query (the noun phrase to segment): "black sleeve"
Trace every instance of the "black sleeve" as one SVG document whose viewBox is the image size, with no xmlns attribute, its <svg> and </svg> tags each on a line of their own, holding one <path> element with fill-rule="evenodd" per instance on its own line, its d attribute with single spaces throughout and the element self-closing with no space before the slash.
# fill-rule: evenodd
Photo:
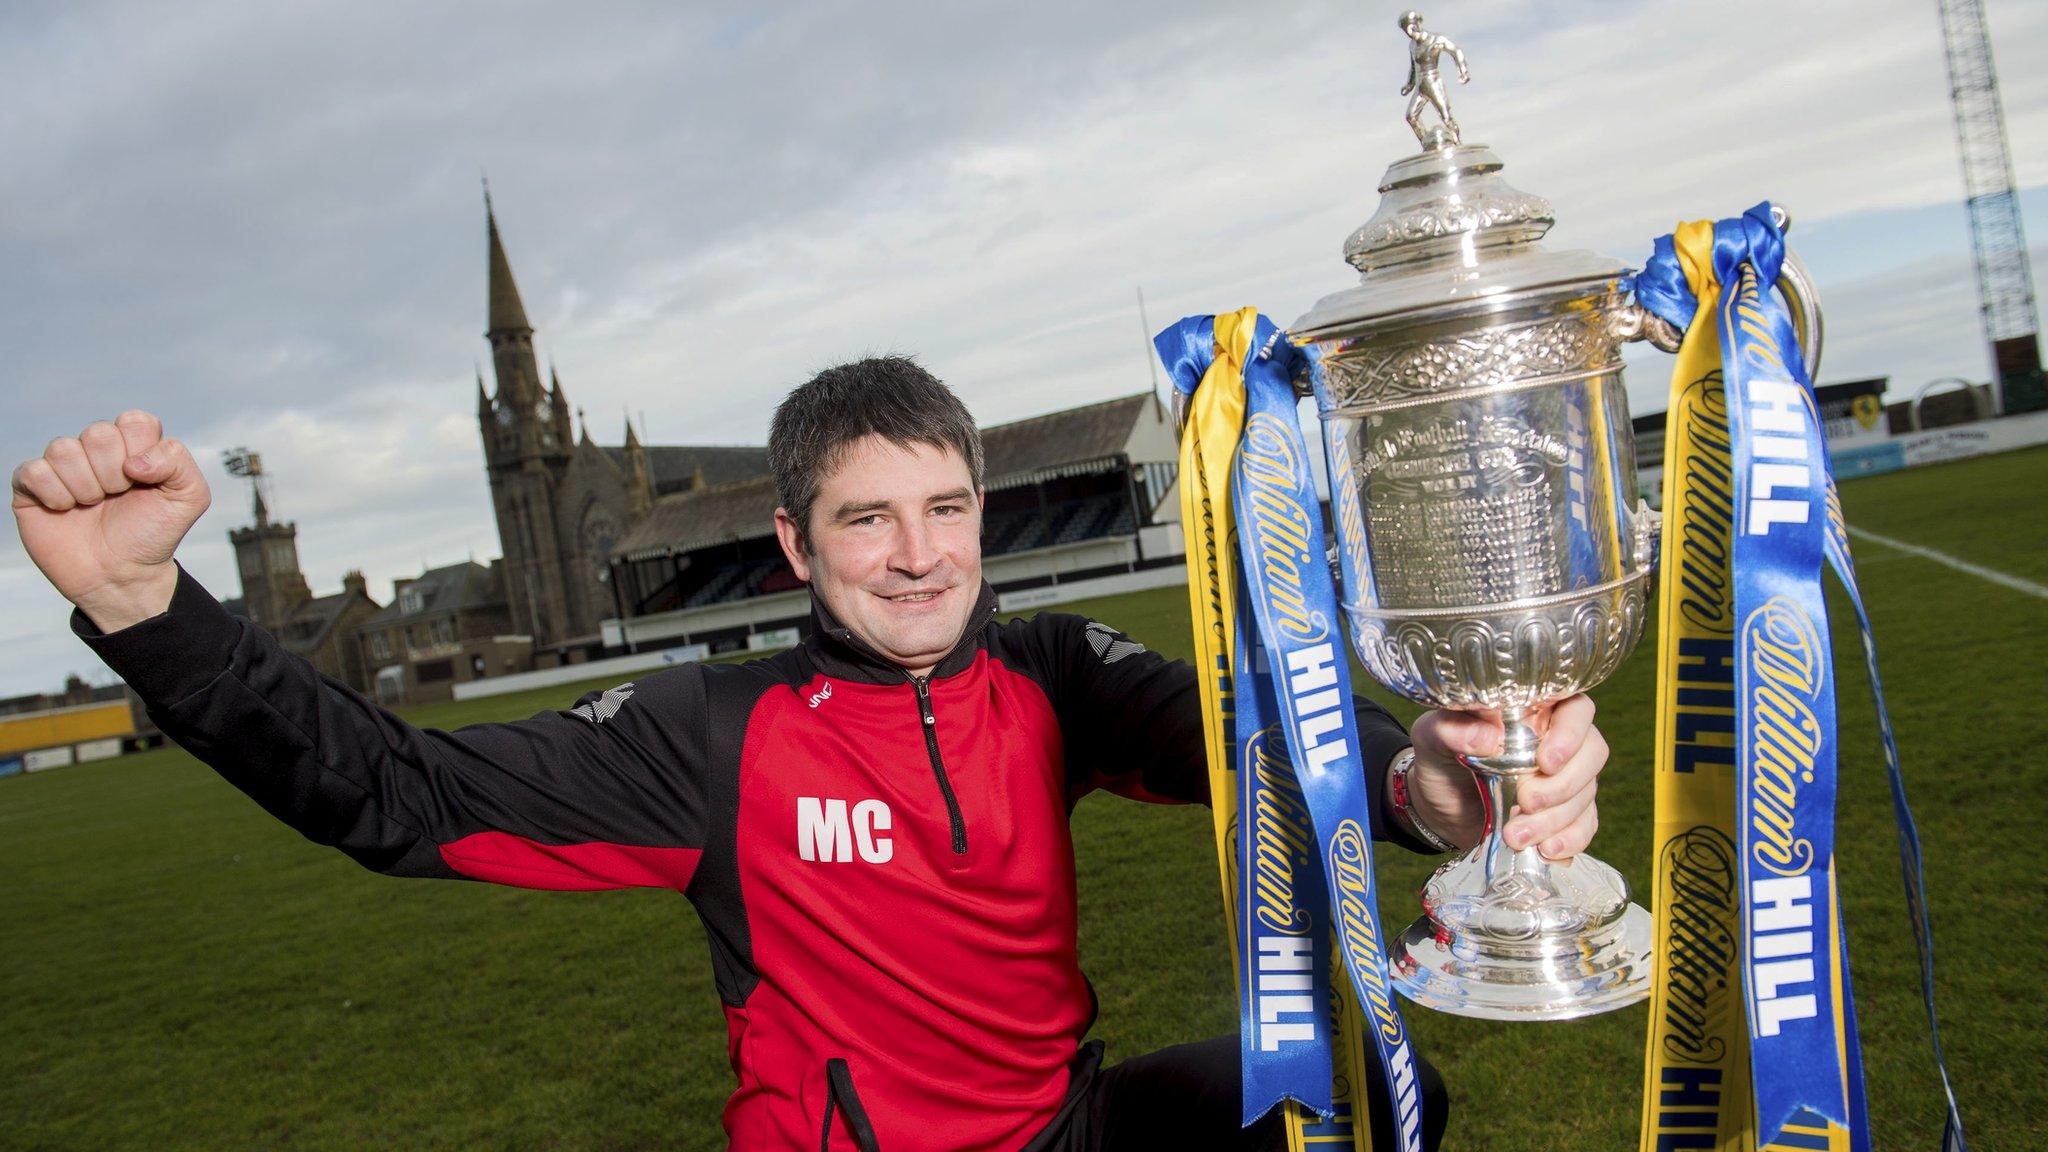
<svg viewBox="0 0 2048 1152">
<path fill-rule="evenodd" d="M 577 707 L 510 724 L 480 724 L 449 732 L 415 729 L 288 652 L 263 629 L 233 617 L 183 571 L 166 613 L 108 635 L 74 612 L 73 629 L 137 691 L 160 729 L 273 814 L 317 843 L 335 846 L 372 870 L 395 875 L 473 878 L 536 888 L 686 887 L 704 842 L 701 753 L 691 736 L 702 732 L 706 697 L 700 668 L 684 666 L 586 697 Z"/>
<path fill-rule="evenodd" d="M 1170 661 L 1109 626 L 1074 615 L 1047 613 L 1009 627 L 1026 629 L 1053 682 L 1053 698 L 1065 738 L 1069 792 L 1075 799 L 1097 788 L 1153 802 L 1208 803 L 1208 777 L 1198 680 L 1194 668 L 1182 661 Z M 1375 838 L 1393 841 L 1418 852 L 1433 853 L 1435 849 L 1406 831 L 1384 810 L 1385 774 L 1395 754 L 1411 742 L 1396 718 L 1376 703 L 1354 694 L 1353 699 Z"/>
</svg>

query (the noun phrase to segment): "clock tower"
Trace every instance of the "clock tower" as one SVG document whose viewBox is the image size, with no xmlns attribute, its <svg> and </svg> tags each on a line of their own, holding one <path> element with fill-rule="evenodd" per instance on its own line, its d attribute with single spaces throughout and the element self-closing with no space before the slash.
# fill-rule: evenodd
<svg viewBox="0 0 2048 1152">
<path fill-rule="evenodd" d="M 485 195 L 488 247 L 488 327 L 497 391 L 494 398 L 487 394 L 480 370 L 477 377 L 479 417 L 496 521 L 505 556 L 506 588 L 515 629 L 530 630 L 537 651 L 572 638 L 586 623 L 573 619 L 564 576 L 572 552 L 569 532 L 556 523 L 557 497 L 573 445 L 568 408 L 557 379 L 545 386 L 538 370 L 529 323 L 509 265 L 487 189 Z"/>
</svg>

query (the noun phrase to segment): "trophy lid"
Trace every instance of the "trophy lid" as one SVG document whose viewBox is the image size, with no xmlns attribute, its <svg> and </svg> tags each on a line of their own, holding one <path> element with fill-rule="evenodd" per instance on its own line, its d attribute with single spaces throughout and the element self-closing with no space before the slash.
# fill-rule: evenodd
<svg viewBox="0 0 2048 1152">
<path fill-rule="evenodd" d="M 1422 32 L 1419 14 L 1412 30 L 1409 122 L 1424 150 L 1390 165 L 1377 188 L 1382 197 L 1374 216 L 1347 238 L 1345 259 L 1362 273 L 1359 285 L 1325 296 L 1291 327 L 1297 337 L 1312 338 L 1398 319 L 1404 323 L 1437 318 L 1421 313 L 1483 311 L 1534 291 L 1561 291 L 1574 284 L 1589 287 L 1629 274 L 1628 268 L 1594 252 L 1545 250 L 1539 242 L 1555 221 L 1549 201 L 1514 188 L 1502 175 L 1503 162 L 1488 146 L 1463 144 L 1457 122 L 1451 117 L 1437 59 L 1451 54 L 1462 79 L 1469 76 L 1463 54 L 1446 38 Z M 1422 113 L 1434 106 L 1442 123 L 1423 128 Z"/>
</svg>

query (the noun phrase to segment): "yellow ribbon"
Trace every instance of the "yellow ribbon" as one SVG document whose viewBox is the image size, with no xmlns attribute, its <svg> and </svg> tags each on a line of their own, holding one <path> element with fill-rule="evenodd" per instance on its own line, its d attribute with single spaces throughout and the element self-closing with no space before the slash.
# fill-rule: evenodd
<svg viewBox="0 0 2048 1152">
<path fill-rule="evenodd" d="M 1245 422 L 1244 365 L 1256 351 L 1253 343 L 1257 309 L 1247 308 L 1214 317 L 1215 356 L 1190 402 L 1180 444 L 1180 495 L 1195 655 L 1199 678 L 1213 824 L 1233 973 L 1239 971 L 1237 884 L 1238 784 L 1233 756 L 1233 647 L 1236 628 L 1236 524 L 1231 492 L 1231 471 Z M 1368 1033 L 1346 981 L 1332 978 L 1330 993 L 1334 1000 L 1335 1106 L 1352 1117 L 1350 1138 L 1311 1135 L 1304 1126 L 1315 1122 L 1315 1115 L 1290 1102 L 1282 1107 L 1290 1152 L 1348 1144 L 1357 1152 L 1370 1152 L 1372 1141 L 1363 1086 L 1377 1074 L 1364 1048 Z M 1333 947 L 1332 972 L 1342 971 L 1343 956 Z"/>
<path fill-rule="evenodd" d="M 1642 1152 L 1656 1152 L 1660 1135 L 1699 1136 L 1698 1111 L 1710 1098 L 1718 1108 L 1716 1152 L 1755 1152 L 1753 1100 L 1742 984 L 1733 685 L 1734 593 L 1731 571 L 1735 516 L 1733 480 L 1716 310 L 1721 290 L 1712 273 L 1713 224 L 1694 221 L 1674 230 L 1675 253 L 1698 299 L 1698 317 L 1684 335 L 1671 381 L 1662 482 L 1662 537 L 1659 585 L 1653 877 L 1657 966 L 1651 999 L 1643 1097 Z"/>
</svg>

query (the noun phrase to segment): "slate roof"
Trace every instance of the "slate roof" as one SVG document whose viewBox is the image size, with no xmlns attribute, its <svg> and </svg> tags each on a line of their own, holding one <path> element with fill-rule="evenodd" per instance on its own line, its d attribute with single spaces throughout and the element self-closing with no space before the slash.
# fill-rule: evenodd
<svg viewBox="0 0 2048 1152">
<path fill-rule="evenodd" d="M 774 509 L 779 505 L 771 475 L 693 492 L 682 492 L 657 499 L 646 517 L 614 547 L 614 555 L 630 558 L 642 555 L 687 551 L 718 541 L 756 538 L 772 534 Z"/>
<path fill-rule="evenodd" d="M 301 651 L 313 649 L 323 643 L 343 614 L 355 601 L 357 593 L 351 589 L 305 601 L 295 609 L 282 628 L 277 630 L 287 647 Z"/>
<path fill-rule="evenodd" d="M 1153 401 L 1151 393 L 1141 393 L 984 429 L 985 485 L 992 490 L 1027 480 L 1048 470 L 1112 457 L 1125 449 L 1136 423 Z M 685 551 L 722 541 L 754 539 L 772 534 L 776 496 L 771 476 L 759 474 L 750 479 L 659 496 L 646 517 L 614 547 L 614 555 L 628 559 Z M 651 463 L 655 452 L 747 452 L 760 454 L 760 472 L 765 473 L 765 449 L 649 449 Z"/>
<path fill-rule="evenodd" d="M 656 496 L 689 490 L 693 478 L 701 468 L 706 487 L 717 487 L 768 474 L 767 448 L 748 446 L 675 446 L 657 445 L 645 448 Z M 626 450 L 619 446 L 603 446 L 604 450 L 623 472 L 627 469 Z"/>
<path fill-rule="evenodd" d="M 504 593 L 491 568 L 473 561 L 463 561 L 426 571 L 405 586 L 391 603 L 363 624 L 362 628 L 375 628 L 403 621 L 438 616 L 466 608 L 489 606 L 505 602 Z M 417 612 L 404 611 L 404 592 L 419 591 L 424 601 Z"/>
<path fill-rule="evenodd" d="M 1138 420 L 1153 401 L 1150 393 L 1139 393 L 984 429 L 982 434 L 987 487 L 996 488 L 1013 476 L 1112 456 L 1123 451 Z"/>
</svg>

